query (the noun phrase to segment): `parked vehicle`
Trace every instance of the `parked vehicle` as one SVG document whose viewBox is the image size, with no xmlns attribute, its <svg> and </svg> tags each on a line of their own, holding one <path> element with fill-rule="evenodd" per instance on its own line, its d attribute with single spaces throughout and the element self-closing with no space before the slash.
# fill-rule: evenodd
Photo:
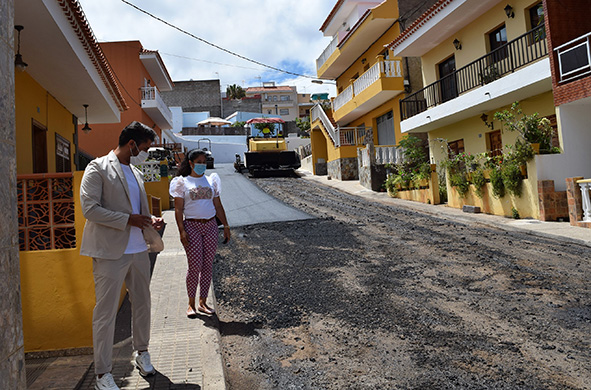
<svg viewBox="0 0 591 390">
<path fill-rule="evenodd" d="M 279 118 L 268 118 L 261 117 L 248 120 L 246 123 L 249 128 L 249 133 L 247 140 L 248 151 L 244 153 L 244 161 L 237 153 L 234 165 L 237 172 L 241 172 L 246 168 L 253 176 L 264 172 L 281 171 L 292 172 L 301 166 L 300 159 L 296 152 L 287 150 L 287 143 L 284 137 L 283 125 L 286 122 Z"/>
<path fill-rule="evenodd" d="M 211 140 L 207 138 L 202 138 L 197 141 L 198 143 L 198 148 L 202 150 L 206 153 L 206 159 L 207 169 L 213 169 L 214 167 L 214 158 L 211 149 Z M 201 147 L 201 141 L 207 141 L 208 143 L 208 147 Z"/>
</svg>

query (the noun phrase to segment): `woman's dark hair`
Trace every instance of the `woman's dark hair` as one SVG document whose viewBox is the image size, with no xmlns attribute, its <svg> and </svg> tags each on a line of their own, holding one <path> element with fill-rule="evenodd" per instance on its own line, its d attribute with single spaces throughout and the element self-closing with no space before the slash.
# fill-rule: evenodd
<svg viewBox="0 0 591 390">
<path fill-rule="evenodd" d="M 181 176 L 185 177 L 190 175 L 192 169 L 189 162 L 194 160 L 198 157 L 202 155 L 206 156 L 206 154 L 203 150 L 199 149 L 193 149 L 186 154 L 184 160 L 180 164 L 177 170 L 177 176 Z"/>
<path fill-rule="evenodd" d="M 119 146 L 123 146 L 127 144 L 130 140 L 134 140 L 137 145 L 147 142 L 149 140 L 153 142 L 157 135 L 153 129 L 147 126 L 142 123 L 137 121 L 133 121 L 127 126 L 123 129 L 120 135 L 119 140 Z"/>
</svg>

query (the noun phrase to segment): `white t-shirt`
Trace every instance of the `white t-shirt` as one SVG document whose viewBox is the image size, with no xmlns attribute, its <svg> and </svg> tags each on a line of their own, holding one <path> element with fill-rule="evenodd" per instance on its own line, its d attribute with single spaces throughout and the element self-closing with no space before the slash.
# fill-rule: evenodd
<svg viewBox="0 0 591 390">
<path fill-rule="evenodd" d="M 129 195 L 131 200 L 133 214 L 141 214 L 140 190 L 136 179 L 129 165 L 121 164 L 121 166 L 127 182 Z M 124 253 L 129 254 L 139 253 L 148 250 L 141 228 L 131 226 L 130 231 L 130 235 L 127 247 Z"/>
<path fill-rule="evenodd" d="M 213 217 L 217 214 L 213 203 L 213 199 L 220 196 L 221 188 L 221 183 L 218 173 L 213 173 L 209 176 L 196 177 L 190 176 L 183 177 L 181 176 L 175 177 L 171 182 L 169 192 L 172 197 L 184 199 L 184 211 L 185 218 L 202 219 L 208 219 Z"/>
</svg>

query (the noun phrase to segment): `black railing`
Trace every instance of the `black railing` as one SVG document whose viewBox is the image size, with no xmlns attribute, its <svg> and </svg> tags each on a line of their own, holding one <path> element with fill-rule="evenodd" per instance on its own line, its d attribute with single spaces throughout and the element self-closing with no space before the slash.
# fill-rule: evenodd
<svg viewBox="0 0 591 390">
<path fill-rule="evenodd" d="M 442 78 L 419 91 L 410 95 L 400 101 L 400 107 L 402 120 L 407 119 L 437 105 L 450 100 L 465 92 L 489 83 L 528 64 L 548 55 L 544 25 L 541 25 L 469 64 Z"/>
</svg>

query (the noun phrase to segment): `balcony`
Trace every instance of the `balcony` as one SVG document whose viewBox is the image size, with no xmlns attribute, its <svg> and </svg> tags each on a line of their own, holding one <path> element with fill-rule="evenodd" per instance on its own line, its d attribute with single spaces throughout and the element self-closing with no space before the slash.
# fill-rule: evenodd
<svg viewBox="0 0 591 390">
<path fill-rule="evenodd" d="M 590 48 L 591 32 L 566 43 L 554 49 L 557 53 L 558 61 L 558 67 L 559 83 L 565 83 L 591 74 L 591 52 Z"/>
<path fill-rule="evenodd" d="M 372 137 L 373 131 L 371 127 L 361 127 L 357 128 L 351 127 L 335 127 L 322 108 L 318 103 L 311 109 L 311 122 L 320 121 L 325 132 L 329 137 L 335 147 L 338 148 L 345 146 L 362 146 L 366 144 L 368 137 Z"/>
<path fill-rule="evenodd" d="M 401 117 L 403 121 L 434 107 L 453 100 L 470 91 L 491 83 L 508 75 L 536 61 L 548 57 L 548 52 L 544 26 L 541 25 L 454 72 L 404 99 L 400 103 Z"/>
<path fill-rule="evenodd" d="M 384 60 L 376 63 L 358 78 L 333 100 L 333 105 L 334 119 L 340 123 L 348 123 L 367 113 L 403 92 L 404 88 L 401 64 L 401 60 Z"/>
<path fill-rule="evenodd" d="M 162 99 L 156 87 L 142 87 L 141 90 L 142 95 L 141 104 L 142 108 L 158 126 L 161 129 L 172 129 L 173 125 L 172 113 Z"/>
</svg>

